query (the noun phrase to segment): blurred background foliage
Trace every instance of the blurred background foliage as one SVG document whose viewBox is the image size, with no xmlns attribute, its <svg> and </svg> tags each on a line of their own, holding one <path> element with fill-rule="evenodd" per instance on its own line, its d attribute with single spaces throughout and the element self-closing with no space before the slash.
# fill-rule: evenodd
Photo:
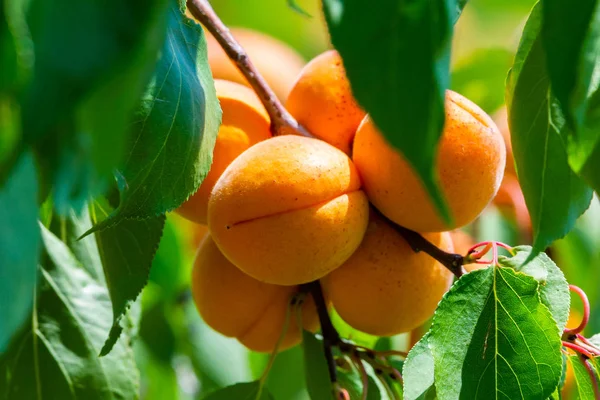
<svg viewBox="0 0 600 400">
<path fill-rule="evenodd" d="M 196 249 L 206 229 L 170 213 L 150 275 L 150 281 L 142 296 L 143 312 L 140 329 L 140 339 L 135 344 L 135 354 L 141 371 L 143 399 L 198 399 L 214 389 L 261 377 L 269 356 L 249 351 L 235 340 L 224 337 L 213 331 L 202 322 L 192 302 L 189 286 L 191 269 Z M 493 115 L 503 106 L 506 74 L 511 65 L 524 22 L 534 2 L 530 0 L 470 0 L 455 28 L 452 59 L 452 88 L 478 103 L 484 110 Z M 310 17 L 293 10 L 285 0 L 220 0 L 213 3 L 215 10 L 229 27 L 242 27 L 264 32 L 292 46 L 307 60 L 330 47 L 319 0 L 297 0 L 296 5 L 306 12 Z M 582 287 L 589 296 L 593 309 L 587 334 L 600 332 L 600 205 L 596 197 L 590 208 L 578 221 L 574 230 L 547 251 L 563 270 L 569 282 Z M 297 346 L 278 355 L 267 382 L 267 386 L 275 399 L 296 400 L 308 399 L 304 381 L 304 368 L 301 348 Z M 465 229 L 476 241 L 497 240 L 513 245 L 530 244 L 528 232 L 517 224 L 510 212 L 490 204 L 479 219 Z M 366 346 L 374 346 L 377 338 L 354 330 L 334 314 L 333 320 L 342 335 Z M 419 332 L 392 337 L 394 348 L 406 351 L 418 338 Z M 575 323 L 579 318 L 582 304 L 574 296 L 573 303 Z"/>
</svg>

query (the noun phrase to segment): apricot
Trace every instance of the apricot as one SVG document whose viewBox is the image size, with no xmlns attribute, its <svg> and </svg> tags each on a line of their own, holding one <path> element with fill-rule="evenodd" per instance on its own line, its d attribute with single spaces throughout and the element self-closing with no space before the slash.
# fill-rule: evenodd
<svg viewBox="0 0 600 400">
<path fill-rule="evenodd" d="M 316 57 L 307 64 L 301 72 L 287 99 L 286 107 L 295 118 L 316 137 L 328 142 L 348 154 L 351 153 L 352 143 L 357 129 L 365 114 L 353 97 L 341 58 L 337 51 L 329 50 Z"/>
<path fill-rule="evenodd" d="M 287 44 L 266 34 L 246 28 L 234 27 L 229 30 L 244 49 L 252 62 L 281 101 L 286 98 L 298 75 L 305 64 L 304 58 Z M 205 29 L 206 35 L 209 64 L 214 78 L 223 79 L 250 86 L 245 78 L 226 54 L 213 36 Z"/>
<path fill-rule="evenodd" d="M 415 253 L 399 233 L 385 220 L 372 212 L 368 227 L 362 243 L 353 255 L 342 265 L 324 278 L 323 282 L 333 306 L 343 320 L 356 329 L 373 335 L 388 336 L 410 331 L 421 325 L 433 315 L 439 301 L 451 285 L 453 278 L 452 273 L 426 253 Z M 424 234 L 425 238 L 443 250 L 451 252 L 453 248 L 450 233 L 445 232 Z"/>
<path fill-rule="evenodd" d="M 361 188 L 361 182 L 354 164 L 343 152 L 321 140 L 292 135 L 283 135 L 263 141 L 248 149 L 229 165 L 217 182 L 210 196 L 208 210 L 208 225 L 214 239 L 225 256 L 235 265 L 249 275 L 263 282 L 284 285 L 295 285 L 319 279 L 346 261 L 361 243 L 368 221 L 368 200 Z"/>
<path fill-rule="evenodd" d="M 187 219 L 200 224 L 207 224 L 207 217 L 208 199 L 214 185 L 225 169 L 233 160 L 249 147 L 261 141 L 271 137 L 270 128 L 270 119 L 260 100 L 252 90 L 240 84 L 222 80 L 215 80 L 215 87 L 222 111 L 222 122 L 216 140 L 213 152 L 213 160 L 209 172 L 196 192 L 175 211 Z"/>
<path fill-rule="evenodd" d="M 208 233 L 200 245 L 193 265 L 191 286 L 194 301 L 203 320 L 212 328 L 223 335 L 235 338 L 251 350 L 262 352 L 272 352 L 284 328 L 288 304 L 299 288 L 295 286 L 280 286 L 260 282 L 243 273 L 225 258 L 217 247 Z M 301 331 L 298 327 L 296 310 L 292 309 L 287 330 L 278 350 L 284 350 L 301 342 Z M 301 308 L 303 328 L 315 332 L 319 326 L 317 312 L 311 296 L 307 296 Z"/>
<path fill-rule="evenodd" d="M 471 222 L 479 215 L 496 194 L 502 180 L 505 164 L 506 151 L 502 137 L 491 118 L 476 105 L 459 94 L 451 91 L 447 91 L 445 105 L 446 119 L 436 158 L 436 169 L 441 189 L 453 219 L 451 224 L 446 223 L 436 209 L 414 170 L 399 151 L 395 150 L 385 139 L 368 116 L 362 122 L 356 134 L 353 150 L 353 159 L 363 181 L 364 189 L 372 203 L 391 220 L 407 228 L 420 232 L 438 232 L 455 229 Z M 399 134 L 412 135 L 414 132 L 403 132 L 399 126 Z"/>
</svg>

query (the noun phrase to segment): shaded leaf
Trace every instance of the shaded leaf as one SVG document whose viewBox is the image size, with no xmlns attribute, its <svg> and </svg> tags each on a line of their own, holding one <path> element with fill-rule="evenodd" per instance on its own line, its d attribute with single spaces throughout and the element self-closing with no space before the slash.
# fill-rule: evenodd
<svg viewBox="0 0 600 400">
<path fill-rule="evenodd" d="M 491 267 L 466 274 L 446 294 L 436 310 L 429 338 L 429 346 L 433 355 L 436 391 L 440 399 L 460 398 L 485 399 L 501 397 L 512 399 L 546 398 L 552 394 L 559 382 L 562 370 L 561 337 L 551 313 L 540 300 L 539 285 L 534 278 L 506 267 Z"/>
<path fill-rule="evenodd" d="M 570 292 L 568 283 L 565 278 L 563 273 L 549 257 L 546 253 L 539 253 L 526 264 L 525 261 L 529 259 L 533 249 L 529 246 L 519 246 L 512 248 L 516 255 L 512 257 L 499 256 L 499 261 L 500 265 L 512 268 L 518 271 L 526 274 L 536 279 L 539 283 L 540 298 L 543 304 L 547 306 L 557 324 L 558 332 L 563 332 L 569 317 L 570 303 Z"/>
<path fill-rule="evenodd" d="M 130 338 L 124 335 L 116 344 L 112 353 L 105 357 L 97 357 L 112 322 L 110 300 L 106 287 L 94 280 L 74 257 L 64 243 L 42 226 L 42 238 L 47 254 L 40 271 L 41 276 L 37 294 L 31 293 L 34 303 L 30 323 L 0 361 L 0 397 L 14 399 L 50 398 L 63 399 L 104 399 L 109 398 L 134 399 L 138 397 L 138 374 L 129 342 Z"/>
<path fill-rule="evenodd" d="M 365 13 L 364 1 L 324 0 L 323 7 L 332 43 L 341 55 L 354 95 L 359 103 L 371 116 L 374 122 L 389 142 L 401 152 L 417 173 L 441 215 L 451 217 L 439 188 L 434 169 L 438 143 L 444 123 L 444 94 L 449 85 L 449 66 L 452 29 L 458 5 L 452 0 L 411 1 L 385 0 L 373 2 Z"/>
<path fill-rule="evenodd" d="M 593 152 L 595 146 L 600 144 L 600 123 L 597 116 L 600 112 L 600 105 L 597 98 L 600 94 L 600 80 L 596 71 L 600 65 L 600 4 L 595 0 L 580 1 L 575 8 L 567 2 L 559 0 L 545 0 L 541 2 L 543 16 L 541 29 L 544 48 L 547 58 L 548 73 L 553 91 L 572 130 L 568 136 L 569 146 L 569 159 L 574 170 L 578 173 Z"/>
<path fill-rule="evenodd" d="M 80 211 L 90 194 L 96 195 L 104 188 L 113 169 L 121 159 L 133 112 L 143 90 L 149 79 L 158 54 L 158 50 L 164 39 L 165 13 L 169 0 L 131 1 L 125 2 L 114 0 L 108 2 L 65 0 L 50 3 L 43 0 L 32 0 L 28 11 L 28 20 L 35 51 L 35 65 L 30 83 L 25 91 L 22 110 L 23 132 L 25 141 L 34 146 L 54 188 L 55 207 L 62 215 L 73 207 Z"/>
<path fill-rule="evenodd" d="M 174 209 L 194 193 L 208 172 L 212 161 L 212 152 L 220 123 L 221 113 L 207 59 L 206 41 L 201 27 L 183 15 L 174 4 L 168 12 L 167 36 L 153 78 L 143 97 L 132 128 L 133 134 L 127 146 L 127 153 L 125 162 L 117 175 L 120 194 L 120 204 L 115 212 L 96 229 L 118 222 L 125 218 L 150 218 Z"/>
<path fill-rule="evenodd" d="M 4 187 L 0 187 L 0 242 L 0 355 L 4 352 L 12 336 L 24 322 L 32 306 L 32 299 L 37 279 L 37 265 L 40 247 L 39 226 L 37 220 L 38 211 L 37 206 L 37 177 L 31 153 L 25 153 L 20 159 L 5 183 Z"/>
<path fill-rule="evenodd" d="M 410 351 L 403 367 L 403 376 L 405 384 L 404 389 L 404 400 L 428 400 L 436 398 L 436 391 L 434 383 L 434 361 L 433 356 L 429 347 L 429 332 L 418 341 Z"/>
<path fill-rule="evenodd" d="M 305 368 L 306 382 L 309 394 L 312 399 L 333 400 L 333 392 L 328 370 L 327 363 L 323 348 L 323 342 L 315 337 L 315 335 L 303 329 L 303 339 L 302 344 L 304 352 Z"/>
<path fill-rule="evenodd" d="M 116 224 L 95 232 L 96 240 L 113 308 L 113 325 L 105 345 L 100 354 L 104 355 L 109 352 L 121 333 L 122 329 L 120 322 L 131 302 L 135 300 L 148 280 L 151 264 L 159 244 L 165 222 L 165 215 L 143 220 L 125 219 Z M 95 221 L 103 220 L 109 216 L 112 210 L 108 202 L 99 200 L 91 205 L 91 211 Z"/>
<path fill-rule="evenodd" d="M 507 79 L 507 102 L 513 150 L 519 178 L 528 209 L 531 215 L 534 234 L 534 250 L 538 252 L 543 250 L 555 240 L 562 237 L 572 229 L 576 219 L 588 208 L 593 193 L 570 168 L 565 147 L 560 135 L 567 127 L 564 119 L 550 90 L 550 84 L 546 67 L 546 60 L 540 32 L 541 18 L 541 8 L 539 3 L 533 10 L 525 27 L 513 67 Z"/>
<path fill-rule="evenodd" d="M 254 382 L 239 383 L 214 392 L 203 398 L 205 400 L 230 400 L 234 399 L 245 400 L 273 400 L 273 398 L 266 388 L 262 387 L 259 381 L 252 381 Z"/>
</svg>

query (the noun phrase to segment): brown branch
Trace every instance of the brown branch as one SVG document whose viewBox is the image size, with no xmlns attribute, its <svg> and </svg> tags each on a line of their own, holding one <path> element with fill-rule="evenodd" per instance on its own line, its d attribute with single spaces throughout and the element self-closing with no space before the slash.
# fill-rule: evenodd
<svg viewBox="0 0 600 400">
<path fill-rule="evenodd" d="M 430 242 L 418 233 L 395 223 L 383 215 L 380 211 L 373 207 L 374 210 L 383 218 L 392 225 L 397 232 L 406 240 L 414 252 L 418 252 L 423 251 L 441 263 L 459 279 L 464 273 L 463 265 L 464 263 L 464 257 L 459 254 L 445 252 Z"/>
<path fill-rule="evenodd" d="M 282 104 L 252 62 L 245 51 L 233 36 L 229 30 L 216 14 L 207 0 L 187 0 L 187 7 L 190 12 L 214 37 L 223 49 L 229 58 L 232 60 L 254 90 L 263 104 L 271 119 L 271 132 L 275 135 L 289 134 L 295 132 L 307 137 L 313 136 L 295 120 Z"/>
</svg>

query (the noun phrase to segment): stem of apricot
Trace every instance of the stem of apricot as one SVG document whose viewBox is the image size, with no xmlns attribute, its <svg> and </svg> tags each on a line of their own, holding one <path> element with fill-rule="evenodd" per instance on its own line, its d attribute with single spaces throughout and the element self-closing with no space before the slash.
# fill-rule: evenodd
<svg viewBox="0 0 600 400">
<path fill-rule="evenodd" d="M 294 119 L 281 103 L 275 94 L 255 67 L 245 51 L 233 36 L 229 30 L 216 14 L 207 0 L 187 0 L 187 7 L 190 12 L 214 37 L 226 53 L 228 57 L 232 60 L 254 90 L 263 104 L 271 119 L 271 130 L 274 135 L 279 135 L 292 133 L 296 133 L 308 137 L 313 136 Z"/>
<path fill-rule="evenodd" d="M 583 303 L 584 309 L 583 317 L 581 323 L 576 328 L 570 329 L 565 329 L 564 334 L 568 335 L 572 335 L 577 334 L 583 331 L 587 324 L 589 320 L 590 312 L 590 304 L 586 294 L 582 289 L 577 286 L 573 285 L 569 285 L 569 289 L 577 294 L 581 299 Z"/>
<path fill-rule="evenodd" d="M 394 228 L 408 243 L 414 252 L 418 252 L 422 251 L 428 254 L 442 264 L 458 278 L 460 278 L 465 272 L 463 268 L 464 258 L 461 254 L 448 253 L 437 247 L 430 242 L 418 233 L 395 223 L 386 218 L 380 211 L 373 207 L 374 209 L 381 217 L 386 219 Z"/>
</svg>

